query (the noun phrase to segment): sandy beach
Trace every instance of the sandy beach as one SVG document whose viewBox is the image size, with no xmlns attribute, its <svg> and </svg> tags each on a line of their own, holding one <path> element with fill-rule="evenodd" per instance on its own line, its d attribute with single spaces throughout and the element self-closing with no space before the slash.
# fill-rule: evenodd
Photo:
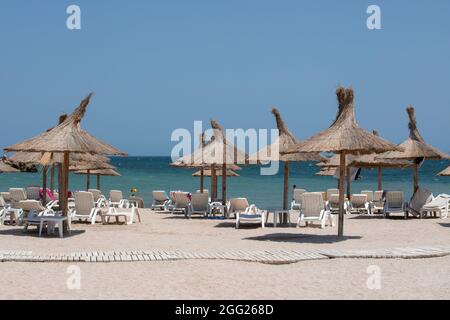
<svg viewBox="0 0 450 320">
<path fill-rule="evenodd" d="M 46 298 L 65 299 L 316 299 L 320 298 L 365 299 L 448 299 L 450 295 L 450 256 L 437 258 L 421 259 L 332 259 L 308 261 L 281 265 L 272 265 L 250 262 L 219 260 L 196 260 L 102 263 L 50 263 L 6 262 L 0 263 L 0 299 L 42 299 Z M 407 220 L 352 215 L 346 217 L 344 239 L 336 238 L 336 227 L 323 229 L 317 228 L 272 227 L 270 218 L 268 228 L 263 229 L 251 226 L 236 230 L 233 221 L 196 219 L 188 220 L 181 216 L 159 213 L 144 208 L 141 212 L 142 223 L 130 225 L 110 225 L 74 223 L 72 236 L 62 239 L 46 236 L 39 238 L 33 228 L 26 235 L 19 226 L 0 226 L 1 250 L 16 250 L 31 251 L 35 254 L 62 253 L 85 251 L 156 250 L 181 250 L 193 252 L 205 252 L 217 250 L 264 250 L 275 249 L 296 250 L 331 249 L 362 250 L 431 245 L 448 245 L 450 222 L 441 219 Z M 74 264 L 80 267 L 81 290 L 68 289 L 66 282 L 68 278 L 67 267 Z M 369 290 L 366 283 L 369 276 L 367 268 L 372 265 L 378 266 L 381 273 L 381 286 L 379 290 Z"/>
</svg>

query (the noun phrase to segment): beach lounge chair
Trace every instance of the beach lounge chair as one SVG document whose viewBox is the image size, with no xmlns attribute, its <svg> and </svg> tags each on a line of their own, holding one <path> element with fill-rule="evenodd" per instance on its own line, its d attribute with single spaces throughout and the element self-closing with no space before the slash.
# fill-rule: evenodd
<svg viewBox="0 0 450 320">
<path fill-rule="evenodd" d="M 367 202 L 372 203 L 374 198 L 374 192 L 369 190 L 364 190 L 359 194 L 365 194 L 367 197 Z"/>
<path fill-rule="evenodd" d="M 322 193 L 316 192 L 302 194 L 302 206 L 297 223 L 297 227 L 299 227 L 301 222 L 304 222 L 306 227 L 310 222 L 319 221 L 322 229 L 326 226 L 327 220 L 330 226 L 334 226 L 334 222 L 331 213 L 324 204 Z"/>
<path fill-rule="evenodd" d="M 448 218 L 448 216 L 450 209 L 450 195 L 445 194 L 441 194 L 434 198 L 428 203 L 423 206 L 420 211 L 422 217 L 429 215 L 437 216 L 438 215 L 442 218 Z"/>
<path fill-rule="evenodd" d="M 384 208 L 385 198 L 385 193 L 383 190 L 379 190 L 374 192 L 372 204 L 372 213 L 378 213 L 383 212 Z"/>
<path fill-rule="evenodd" d="M 267 213 L 266 211 L 260 210 L 253 204 L 249 205 L 247 198 L 235 198 L 230 200 L 229 213 L 234 213 L 236 220 L 236 229 L 238 229 L 241 223 L 241 222 L 260 223 L 262 228 L 264 228 L 266 219 Z"/>
<path fill-rule="evenodd" d="M 141 218 L 140 216 L 139 209 L 136 207 L 132 206 L 131 208 L 120 208 L 110 207 L 107 212 L 102 212 L 101 214 L 102 224 L 106 224 L 109 223 L 110 218 L 113 217 L 117 220 L 115 221 L 118 222 L 120 217 L 124 217 L 125 219 L 125 224 L 130 225 L 134 222 L 134 217 L 136 216 L 138 217 L 138 221 L 141 222 Z"/>
<path fill-rule="evenodd" d="M 329 202 L 331 195 L 339 195 L 339 190 L 337 189 L 331 188 L 333 189 L 328 189 L 327 192 L 327 199 Z"/>
<path fill-rule="evenodd" d="M 41 200 L 40 189 L 40 187 L 38 186 L 31 186 L 26 188 L 26 198 L 29 200 Z"/>
<path fill-rule="evenodd" d="M 80 221 L 84 220 L 89 222 L 94 225 L 96 220 L 97 215 L 101 213 L 101 209 L 95 206 L 94 198 L 92 193 L 83 191 L 80 191 L 75 194 L 75 207 L 71 211 L 70 216 L 72 219 L 77 219 Z"/>
<path fill-rule="evenodd" d="M 11 202 L 11 207 L 16 208 L 19 202 L 25 200 L 27 200 L 25 189 L 21 188 L 10 188 L 9 191 Z"/>
<path fill-rule="evenodd" d="M 307 191 L 304 189 L 297 189 L 297 188 L 293 190 L 293 199 L 291 203 L 291 210 L 300 210 L 301 206 L 301 195 Z"/>
<path fill-rule="evenodd" d="M 9 192 L 0 192 L 0 195 L 3 199 L 4 201 L 8 206 L 11 202 L 11 197 Z"/>
<path fill-rule="evenodd" d="M 385 219 L 386 218 L 391 214 L 401 213 L 404 214 L 405 218 L 407 217 L 407 205 L 404 199 L 404 195 L 403 191 L 387 191 L 385 197 L 385 201 L 383 213 Z"/>
<path fill-rule="evenodd" d="M 90 192 L 93 194 L 94 198 L 94 202 L 96 202 L 97 207 L 103 207 L 107 205 L 106 197 L 104 196 L 100 190 L 96 189 L 88 189 L 88 192 Z"/>
<path fill-rule="evenodd" d="M 191 199 L 189 210 L 187 210 L 186 215 L 187 217 L 191 217 L 193 213 L 194 214 L 200 214 L 204 216 L 205 217 L 207 217 L 210 212 L 209 197 L 210 196 L 206 193 L 196 193 L 192 194 Z"/>
<path fill-rule="evenodd" d="M 175 201 L 171 211 L 173 215 L 176 212 L 180 212 L 186 215 L 188 215 L 188 211 L 190 207 L 190 201 L 191 203 L 190 194 L 187 192 L 175 192 L 173 196 Z"/>
<path fill-rule="evenodd" d="M 3 225 L 10 207 L 4 200 L 3 196 L 0 195 L 0 225 Z"/>
<path fill-rule="evenodd" d="M 157 210 L 166 211 L 169 199 L 165 191 L 157 190 L 156 191 L 152 191 L 153 201 L 152 205 L 151 206 L 152 210 Z"/>
<path fill-rule="evenodd" d="M 367 200 L 367 194 L 353 194 L 350 200 L 349 205 L 348 211 L 351 213 L 364 213 L 371 214 L 371 209 L 370 204 Z"/>
<path fill-rule="evenodd" d="M 124 200 L 122 191 L 118 190 L 111 190 L 110 193 L 109 205 L 115 207 L 119 207 L 120 204 L 121 206 L 121 201 Z"/>
<path fill-rule="evenodd" d="M 418 217 L 422 218 L 422 208 L 427 204 L 433 200 L 433 194 L 429 190 L 422 188 L 419 187 L 412 197 L 409 203 L 406 218 L 410 214 L 416 217 Z"/>
<path fill-rule="evenodd" d="M 21 200 L 18 205 L 23 211 L 24 230 L 27 230 L 30 225 L 35 225 L 39 227 L 40 223 L 40 217 L 44 216 L 55 215 L 55 213 L 53 210 L 43 206 L 41 202 L 37 200 Z"/>
</svg>

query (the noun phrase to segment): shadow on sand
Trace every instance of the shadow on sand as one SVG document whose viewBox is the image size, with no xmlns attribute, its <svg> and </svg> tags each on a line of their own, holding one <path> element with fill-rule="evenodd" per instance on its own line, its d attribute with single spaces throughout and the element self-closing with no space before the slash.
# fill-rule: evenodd
<svg viewBox="0 0 450 320">
<path fill-rule="evenodd" d="M 439 223 L 439 225 L 441 225 L 443 227 L 450 228 L 450 223 Z"/>
<path fill-rule="evenodd" d="M 363 238 L 360 236 L 349 236 L 339 237 L 335 235 L 326 235 L 304 234 L 280 233 L 273 233 L 275 234 L 270 234 L 259 236 L 244 238 L 246 240 L 266 241 L 279 242 L 302 243 L 313 243 L 322 244 L 324 243 L 329 244 L 341 242 L 349 240 L 354 240 Z"/>
<path fill-rule="evenodd" d="M 30 237 L 39 238 L 39 233 L 37 228 L 30 227 L 26 232 L 23 228 L 19 228 L 15 227 L 17 228 L 0 230 L 0 235 L 8 235 L 20 237 Z M 84 231 L 86 230 L 71 230 L 71 234 L 64 234 L 64 238 L 70 238 L 78 236 L 86 232 Z M 48 235 L 46 230 L 44 230 L 43 229 L 41 238 L 52 238 L 59 239 L 58 233 L 57 232 L 54 234 Z"/>
</svg>

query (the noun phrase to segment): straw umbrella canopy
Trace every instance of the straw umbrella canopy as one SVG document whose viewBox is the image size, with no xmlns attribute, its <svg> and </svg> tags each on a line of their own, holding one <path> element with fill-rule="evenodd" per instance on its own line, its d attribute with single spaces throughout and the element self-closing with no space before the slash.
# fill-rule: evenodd
<svg viewBox="0 0 450 320">
<path fill-rule="evenodd" d="M 450 166 L 448 167 L 439 173 L 438 172 L 438 176 L 450 176 Z"/>
<path fill-rule="evenodd" d="M 95 175 L 97 178 L 97 189 L 99 190 L 101 189 L 100 178 L 102 176 L 121 176 L 121 174 L 116 171 L 112 169 L 96 169 L 94 170 L 81 170 L 75 171 L 75 174 L 84 175 L 82 174 L 87 175 L 88 178 L 91 175 Z M 89 186 L 86 188 L 89 189 Z"/>
<path fill-rule="evenodd" d="M 348 168 L 353 167 L 357 168 L 378 169 L 378 190 L 382 189 L 382 167 L 391 168 L 405 168 L 411 166 L 410 162 L 406 160 L 382 159 L 377 159 L 378 155 L 373 153 L 372 154 L 356 155 L 350 155 L 350 154 L 346 156 L 346 163 L 348 163 Z M 337 154 L 330 158 L 330 160 L 326 163 L 318 165 L 321 167 L 335 168 L 339 167 L 340 161 L 340 156 Z M 347 191 L 349 197 L 350 195 L 350 177 L 347 169 Z M 373 134 L 378 137 L 379 135 L 377 131 L 373 131 Z"/>
<path fill-rule="evenodd" d="M 213 131 L 213 135 L 207 143 L 201 143 L 199 148 L 195 150 L 192 154 L 181 157 L 171 164 L 173 166 L 178 167 L 211 169 L 211 199 L 217 199 L 217 175 L 216 170 L 222 168 L 222 200 L 223 204 L 226 204 L 226 169 L 236 170 L 236 163 L 248 163 L 248 155 L 244 152 L 240 150 L 235 146 L 227 141 L 224 130 L 215 120 L 211 120 L 211 127 Z"/>
<path fill-rule="evenodd" d="M 273 143 L 262 148 L 254 154 L 250 156 L 251 160 L 255 159 L 261 162 L 262 161 L 266 162 L 271 161 L 280 161 L 284 162 L 284 174 L 283 197 L 283 209 L 288 210 L 289 184 L 289 163 L 292 161 L 303 161 L 307 162 L 314 161 L 325 161 L 326 159 L 317 153 L 304 153 L 300 152 L 287 154 L 283 153 L 285 151 L 294 146 L 300 142 L 290 131 L 282 118 L 278 108 L 272 108 L 271 112 L 274 116 L 276 121 L 279 136 Z"/>
<path fill-rule="evenodd" d="M 19 170 L 7 164 L 2 160 L 0 162 L 0 173 L 14 173 L 19 172 Z"/>
<path fill-rule="evenodd" d="M 340 154 L 339 179 L 339 213 L 338 236 L 343 236 L 344 220 L 344 180 L 346 164 L 346 154 L 360 154 L 381 153 L 394 150 L 401 150 L 397 146 L 359 127 L 356 121 L 354 107 L 354 94 L 353 89 L 340 87 L 336 91 L 339 107 L 336 119 L 329 128 L 315 135 L 303 142 L 289 149 L 286 153 L 303 152 L 331 152 Z"/>
<path fill-rule="evenodd" d="M 7 152 L 14 151 L 38 152 L 63 153 L 63 185 L 62 191 L 63 195 L 61 205 L 64 215 L 67 215 L 68 209 L 68 203 L 67 199 L 68 195 L 69 165 L 71 153 L 85 153 L 109 155 L 126 155 L 126 153 L 110 145 L 95 138 L 80 127 L 80 123 L 85 114 L 88 105 L 92 96 L 92 93 L 85 97 L 71 115 L 60 124 L 51 129 L 40 134 L 32 138 L 5 148 L 3 149 Z"/>
<path fill-rule="evenodd" d="M 409 138 L 399 145 L 404 151 L 389 152 L 379 155 L 377 159 L 388 159 L 413 160 L 413 176 L 414 184 L 413 191 L 416 192 L 419 187 L 418 166 L 425 160 L 435 160 L 450 159 L 449 155 L 426 143 L 418 130 L 414 108 L 410 105 L 406 110 L 409 117 Z"/>
<path fill-rule="evenodd" d="M 361 155 L 356 157 L 350 162 L 349 166 L 361 168 L 374 169 L 378 169 L 378 190 L 382 190 L 382 168 L 397 168 L 401 169 L 413 166 L 409 160 L 393 159 L 379 159 L 377 154 L 368 154 L 366 155 Z M 378 131 L 373 131 L 373 135 L 379 136 Z"/>
<path fill-rule="evenodd" d="M 211 177 L 211 192 L 214 199 L 216 192 L 213 187 L 216 181 L 216 171 L 222 167 L 217 164 L 212 164 L 204 161 L 204 147 L 210 144 L 214 139 L 214 135 L 209 142 L 205 143 L 204 136 L 204 132 L 200 136 L 200 144 L 197 150 L 195 150 L 192 154 L 184 156 L 178 159 L 174 162 L 170 164 L 170 166 L 182 168 L 192 168 L 199 169 L 200 175 L 200 192 L 203 193 L 204 187 L 204 174 L 205 170 L 210 170 L 212 174 Z M 236 165 L 232 164 L 227 164 L 226 167 L 230 170 L 240 170 L 241 168 Z"/>
<path fill-rule="evenodd" d="M 336 175 L 337 169 L 338 168 L 323 168 L 318 172 L 314 175 L 321 176 L 330 176 L 334 177 Z"/>
</svg>

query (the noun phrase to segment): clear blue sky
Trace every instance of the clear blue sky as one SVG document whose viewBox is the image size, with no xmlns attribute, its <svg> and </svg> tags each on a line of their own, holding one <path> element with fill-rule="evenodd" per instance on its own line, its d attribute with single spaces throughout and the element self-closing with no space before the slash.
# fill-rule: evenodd
<svg viewBox="0 0 450 320">
<path fill-rule="evenodd" d="M 290 128 L 299 138 L 304 139 L 328 126 L 336 114 L 336 100 L 334 92 L 337 85 L 353 86 L 356 93 L 357 117 L 361 126 L 369 130 L 376 129 L 386 138 L 398 143 L 407 137 L 407 118 L 405 110 L 409 103 L 415 106 L 422 135 L 430 143 L 448 152 L 450 148 L 450 0 L 420 1 L 398 0 L 385 1 L 343 0 L 278 1 L 254 0 L 124 1 L 0 0 L 0 87 L 1 123 L 0 146 L 4 147 L 39 133 L 53 125 L 59 113 L 71 111 L 89 91 L 96 92 L 82 126 L 93 134 L 134 155 L 168 155 L 173 145 L 169 138 L 174 127 L 192 128 L 194 120 L 218 119 L 226 128 L 273 128 L 275 123 L 269 111 L 271 106 L 278 106 Z M 69 32 L 66 27 L 66 7 L 71 4 L 80 5 L 82 12 L 82 30 Z M 378 4 L 382 11 L 382 31 L 369 31 L 366 27 L 366 9 L 369 4 Z"/>
</svg>

